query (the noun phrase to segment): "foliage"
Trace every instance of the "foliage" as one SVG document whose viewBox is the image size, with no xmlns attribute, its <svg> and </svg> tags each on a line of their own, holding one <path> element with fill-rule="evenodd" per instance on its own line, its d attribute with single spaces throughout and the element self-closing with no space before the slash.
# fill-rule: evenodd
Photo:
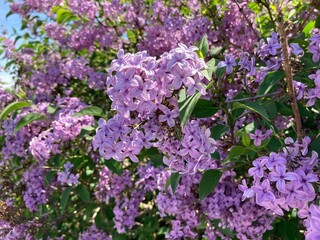
<svg viewBox="0 0 320 240">
<path fill-rule="evenodd" d="M 21 30 L 15 30 L 14 36 L 0 35 L 0 53 L 6 61 L 5 70 L 10 72 L 17 80 L 13 89 L 0 91 L 0 239 L 7 239 L 222 239 L 320 239 L 319 175 L 320 77 L 320 8 L 316 1 L 216 0 L 193 1 L 113 0 L 33 0 L 17 1 L 9 0 L 11 10 L 6 17 L 17 14 L 21 17 Z"/>
</svg>

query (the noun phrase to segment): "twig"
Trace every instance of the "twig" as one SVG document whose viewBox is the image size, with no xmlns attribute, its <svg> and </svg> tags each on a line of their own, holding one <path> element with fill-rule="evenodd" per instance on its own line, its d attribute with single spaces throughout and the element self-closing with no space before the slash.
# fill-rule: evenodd
<svg viewBox="0 0 320 240">
<path fill-rule="evenodd" d="M 251 97 L 236 99 L 231 100 L 229 101 L 225 101 L 228 103 L 243 101 L 248 101 L 257 99 L 270 96 L 280 95 L 282 93 L 280 92 L 274 92 L 276 93 L 264 94 L 263 94 Z"/>
<path fill-rule="evenodd" d="M 310 17 L 313 13 L 314 9 L 314 7 L 312 7 L 312 8 L 309 12 L 308 14 L 304 19 L 302 23 L 300 23 L 296 30 L 290 35 L 295 36 L 296 36 L 297 33 L 300 32 L 305 25 L 307 21 L 308 21 Z"/>
<path fill-rule="evenodd" d="M 254 33 L 257 38 L 259 39 L 260 37 L 258 33 L 256 31 L 253 26 L 253 24 L 248 17 L 244 12 L 243 9 L 239 4 L 237 0 L 235 0 L 235 2 L 239 10 L 242 14 L 246 20 L 248 24 Z"/>
<path fill-rule="evenodd" d="M 260 3 L 266 8 L 271 21 L 272 22 L 274 26 L 273 27 L 276 32 L 275 26 L 276 28 L 276 23 L 274 19 L 273 20 L 273 16 L 268 3 L 265 2 L 261 0 L 257 0 L 257 3 Z"/>
<path fill-rule="evenodd" d="M 283 67 L 285 72 L 287 83 L 289 96 L 291 101 L 291 106 L 293 110 L 296 128 L 296 131 L 299 144 L 303 143 L 302 142 L 302 127 L 300 113 L 298 108 L 297 101 L 293 84 L 293 78 L 292 69 L 290 65 L 288 49 L 288 40 L 284 26 L 282 13 L 279 13 L 278 18 L 277 25 L 277 29 L 280 37 L 280 41 L 282 46 L 283 58 Z"/>
</svg>

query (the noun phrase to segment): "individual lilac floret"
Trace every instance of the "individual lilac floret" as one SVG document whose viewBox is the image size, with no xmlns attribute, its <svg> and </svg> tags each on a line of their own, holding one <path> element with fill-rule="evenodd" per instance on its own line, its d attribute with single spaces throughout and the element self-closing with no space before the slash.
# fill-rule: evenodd
<svg viewBox="0 0 320 240">
<path fill-rule="evenodd" d="M 313 54 L 312 59 L 314 62 L 318 62 L 320 59 L 320 40 L 318 40 L 313 44 L 310 43 L 310 45 L 308 47 L 309 52 Z"/>
<path fill-rule="evenodd" d="M 257 204 L 260 204 L 266 202 L 274 201 L 275 199 L 275 197 L 271 190 L 270 183 L 268 179 L 265 179 L 260 185 L 256 185 L 251 188 L 254 190 L 256 196 L 256 200 Z"/>
<path fill-rule="evenodd" d="M 267 38 L 267 44 L 265 44 L 261 47 L 261 51 L 265 53 L 268 53 L 274 56 L 275 55 L 277 55 L 277 50 L 281 48 L 281 46 L 278 41 L 278 37 L 276 33 L 274 32 L 272 32 L 272 36 L 271 38 Z"/>
<path fill-rule="evenodd" d="M 305 233 L 306 240 L 316 240 L 320 239 L 320 207 L 313 204 L 311 204 L 309 208 L 309 215 L 307 219 L 305 220 L 304 225 L 306 226 L 307 230 Z"/>
<path fill-rule="evenodd" d="M 303 50 L 299 45 L 300 44 L 295 43 L 291 43 L 290 45 L 293 50 L 293 54 L 297 56 L 300 55 L 304 56 L 302 55 L 304 55 L 304 51 Z"/>
<path fill-rule="evenodd" d="M 261 157 L 252 162 L 254 167 L 253 167 L 248 170 L 249 175 L 254 177 L 256 179 L 261 179 L 264 175 L 265 165 L 268 161 L 268 158 L 266 157 Z"/>
<path fill-rule="evenodd" d="M 281 192 L 284 192 L 286 189 L 285 180 L 290 180 L 290 181 L 294 180 L 298 180 L 298 176 L 296 173 L 290 172 L 286 172 L 286 170 L 285 166 L 279 164 L 275 166 L 275 171 L 271 172 L 268 177 L 270 180 L 271 181 L 276 181 L 276 185 L 277 189 Z"/>
<path fill-rule="evenodd" d="M 218 63 L 218 68 L 225 67 L 226 67 L 226 72 L 227 74 L 231 74 L 233 70 L 233 66 L 234 68 L 237 64 L 234 58 L 231 54 L 228 54 L 227 56 L 226 54 L 225 61 L 222 61 Z"/>
<path fill-rule="evenodd" d="M 255 57 L 251 57 L 251 60 L 249 60 L 249 54 L 245 52 L 245 53 L 242 54 L 239 62 L 238 63 L 239 67 L 240 66 L 239 70 L 246 70 L 249 74 L 250 76 L 254 76 L 256 74 L 255 63 Z"/>
<path fill-rule="evenodd" d="M 252 188 L 248 188 L 247 184 L 245 179 L 242 180 L 242 185 L 239 185 L 239 189 L 243 192 L 242 200 L 243 202 L 246 198 L 250 198 L 255 196 L 255 193 L 253 189 Z"/>
<path fill-rule="evenodd" d="M 254 145 L 256 146 L 260 146 L 263 140 L 267 139 L 271 134 L 272 132 L 272 130 L 268 130 L 263 134 L 261 130 L 257 129 L 256 128 L 254 135 L 253 133 L 249 133 L 249 135 L 250 139 L 254 140 Z"/>
<path fill-rule="evenodd" d="M 307 107 L 311 107 L 315 104 L 317 99 L 320 99 L 320 87 L 316 87 L 318 88 L 313 88 L 311 89 L 307 92 L 307 96 L 304 98 L 308 99 L 308 101 L 306 105 Z"/>
<path fill-rule="evenodd" d="M 79 180 L 80 175 L 78 174 L 76 174 L 70 173 L 70 169 L 73 167 L 73 163 L 72 165 L 69 161 L 64 165 L 65 170 L 61 172 L 62 171 L 58 171 L 58 176 L 57 180 L 62 184 L 66 184 L 70 186 L 74 185 L 78 185 L 79 183 L 78 178 Z"/>
<path fill-rule="evenodd" d="M 314 80 L 314 82 L 316 86 L 316 87 L 320 87 L 320 70 L 317 70 L 315 74 L 312 74 L 308 76 L 310 79 Z"/>
<path fill-rule="evenodd" d="M 293 85 L 297 93 L 297 98 L 298 100 L 302 99 L 305 93 L 307 85 L 301 82 L 293 81 Z"/>
</svg>

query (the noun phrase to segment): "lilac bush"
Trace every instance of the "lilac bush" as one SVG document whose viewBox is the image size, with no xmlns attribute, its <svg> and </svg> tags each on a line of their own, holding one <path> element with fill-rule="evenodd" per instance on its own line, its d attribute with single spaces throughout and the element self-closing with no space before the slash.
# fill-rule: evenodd
<svg viewBox="0 0 320 240">
<path fill-rule="evenodd" d="M 319 209 L 319 165 L 320 33 L 319 5 L 314 1 L 253 1 L 239 0 L 217 1 L 170 1 L 70 0 L 10 1 L 10 12 L 6 15 L 17 14 L 22 18 L 22 29 L 10 37 L 4 32 L 0 37 L 0 52 L 5 62 L 3 69 L 16 78 L 11 89 L 0 89 L 0 239 L 106 239 L 249 239 L 299 239 L 316 240 L 320 238 Z"/>
</svg>

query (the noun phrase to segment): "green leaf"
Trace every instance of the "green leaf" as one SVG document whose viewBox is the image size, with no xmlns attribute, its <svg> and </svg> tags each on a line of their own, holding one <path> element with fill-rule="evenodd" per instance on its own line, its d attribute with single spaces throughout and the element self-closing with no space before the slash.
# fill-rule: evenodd
<svg viewBox="0 0 320 240">
<path fill-rule="evenodd" d="M 34 113 L 30 113 L 28 114 L 27 114 L 20 119 L 16 125 L 15 130 L 14 128 L 14 133 L 18 132 L 20 129 L 29 124 L 32 122 L 39 120 L 44 120 L 45 118 L 46 117 L 42 114 Z"/>
<path fill-rule="evenodd" d="M 121 163 L 113 159 L 111 159 L 107 160 L 103 159 L 104 163 L 108 168 L 110 170 L 120 176 L 122 175 L 122 168 Z"/>
<path fill-rule="evenodd" d="M 272 88 L 276 86 L 276 85 L 280 80 L 284 79 L 285 75 L 284 71 L 275 71 L 277 72 L 272 72 L 268 73 L 261 83 L 259 89 L 258 87 L 257 95 L 261 95 L 269 93 Z"/>
<path fill-rule="evenodd" d="M 46 186 L 49 186 L 51 182 L 54 178 L 56 173 L 54 171 L 50 171 L 46 173 L 44 178 Z"/>
<path fill-rule="evenodd" d="M 205 118 L 213 116 L 219 109 L 218 107 L 214 107 L 213 102 L 209 100 L 201 99 L 199 99 L 192 113 L 192 117 L 193 116 L 197 118 Z"/>
<path fill-rule="evenodd" d="M 6 19 L 13 14 L 12 10 L 11 12 L 10 10 L 6 15 Z"/>
<path fill-rule="evenodd" d="M 60 24 L 68 22 L 74 20 L 78 19 L 77 18 L 73 13 L 68 10 L 61 7 L 56 11 L 56 21 Z"/>
<path fill-rule="evenodd" d="M 225 158 L 224 163 L 225 164 L 232 162 L 233 159 L 238 159 L 238 158 L 246 153 L 246 148 L 245 148 L 241 146 L 235 146 L 231 148 L 229 155 Z"/>
<path fill-rule="evenodd" d="M 267 148 L 269 152 L 278 152 L 279 150 L 282 146 L 281 142 L 277 139 L 275 138 L 271 138 L 269 142 L 268 143 Z"/>
<path fill-rule="evenodd" d="M 28 102 L 24 102 L 26 101 L 22 102 L 15 102 L 10 104 L 4 108 L 0 115 L 0 120 L 2 120 L 6 117 L 12 112 L 19 109 L 31 106 L 32 105 Z"/>
<path fill-rule="evenodd" d="M 100 108 L 95 106 L 90 106 L 92 107 L 88 107 L 84 108 L 78 112 L 72 115 L 75 117 L 78 117 L 86 115 L 96 116 L 103 117 L 103 112 Z"/>
<path fill-rule="evenodd" d="M 178 101 L 180 115 L 181 125 L 183 128 L 190 117 L 197 103 L 201 96 L 201 94 L 202 93 L 198 92 L 194 94 L 194 95 L 186 97 L 185 99 L 179 102 Z M 181 95 L 180 92 L 184 90 L 185 92 L 185 89 L 181 89 L 183 90 L 180 90 L 179 95 Z"/>
<path fill-rule="evenodd" d="M 212 169 L 204 171 L 202 178 L 199 185 L 199 196 L 200 200 L 202 200 L 212 193 L 219 181 L 222 175 L 222 172 L 218 170 Z"/>
<path fill-rule="evenodd" d="M 207 79 L 211 81 L 212 75 L 214 72 L 215 74 L 218 68 L 217 66 L 219 61 L 214 58 L 211 59 L 211 60 L 206 63 L 207 67 L 207 68 L 202 71 L 202 72 Z"/>
<path fill-rule="evenodd" d="M 228 131 L 229 127 L 230 126 L 220 124 L 215 126 L 211 129 L 211 137 L 216 140 L 220 139 L 222 135 L 223 135 Z"/>
<path fill-rule="evenodd" d="M 67 187 L 62 194 L 61 197 L 60 206 L 61 204 L 61 210 L 62 214 L 64 212 L 67 205 L 70 193 L 72 188 L 71 187 Z"/>
<path fill-rule="evenodd" d="M 251 144 L 251 140 L 248 134 L 249 133 L 247 133 L 244 131 L 242 131 L 242 136 L 241 141 L 242 139 L 242 144 L 246 147 L 250 146 Z"/>
<path fill-rule="evenodd" d="M 175 193 L 176 190 L 178 186 L 179 182 L 181 178 L 181 174 L 177 173 L 171 173 L 170 178 L 170 182 L 171 188 L 173 193 Z"/>
<path fill-rule="evenodd" d="M 135 32 L 129 29 L 127 31 L 128 39 L 129 39 L 131 43 L 136 43 L 137 42 L 137 38 Z"/>
<path fill-rule="evenodd" d="M 90 197 L 90 193 L 87 188 L 86 186 L 81 184 L 82 185 L 78 185 L 76 188 L 76 193 L 77 191 L 78 195 L 82 201 L 83 200 L 85 202 L 89 202 L 91 201 Z"/>
<path fill-rule="evenodd" d="M 294 218 L 292 219 L 283 219 L 278 223 L 276 224 L 275 229 L 275 233 L 274 235 L 278 236 L 280 239 L 285 240 L 298 240 L 303 239 L 302 236 L 302 235 L 299 230 L 299 223 L 298 218 Z"/>
<path fill-rule="evenodd" d="M 210 55 L 212 56 L 216 56 L 217 55 L 222 51 L 223 47 L 212 47 L 210 50 Z"/>
<path fill-rule="evenodd" d="M 307 37 L 311 35 L 310 34 L 311 30 L 315 27 L 315 21 L 311 21 L 304 27 L 303 32 L 304 33 L 305 33 Z"/>
<path fill-rule="evenodd" d="M 208 44 L 207 35 L 205 34 L 202 38 L 199 43 L 199 48 L 201 55 L 200 53 L 200 57 L 205 58 L 208 52 L 209 47 Z"/>
<path fill-rule="evenodd" d="M 265 109 L 259 104 L 255 102 L 251 102 L 243 103 L 235 102 L 233 105 L 233 109 L 237 109 L 242 108 L 248 109 L 257 113 L 262 116 L 265 120 L 270 121 L 269 117 Z"/>
<path fill-rule="evenodd" d="M 318 15 L 316 19 L 315 26 L 315 28 L 320 28 L 320 15 Z"/>
</svg>

